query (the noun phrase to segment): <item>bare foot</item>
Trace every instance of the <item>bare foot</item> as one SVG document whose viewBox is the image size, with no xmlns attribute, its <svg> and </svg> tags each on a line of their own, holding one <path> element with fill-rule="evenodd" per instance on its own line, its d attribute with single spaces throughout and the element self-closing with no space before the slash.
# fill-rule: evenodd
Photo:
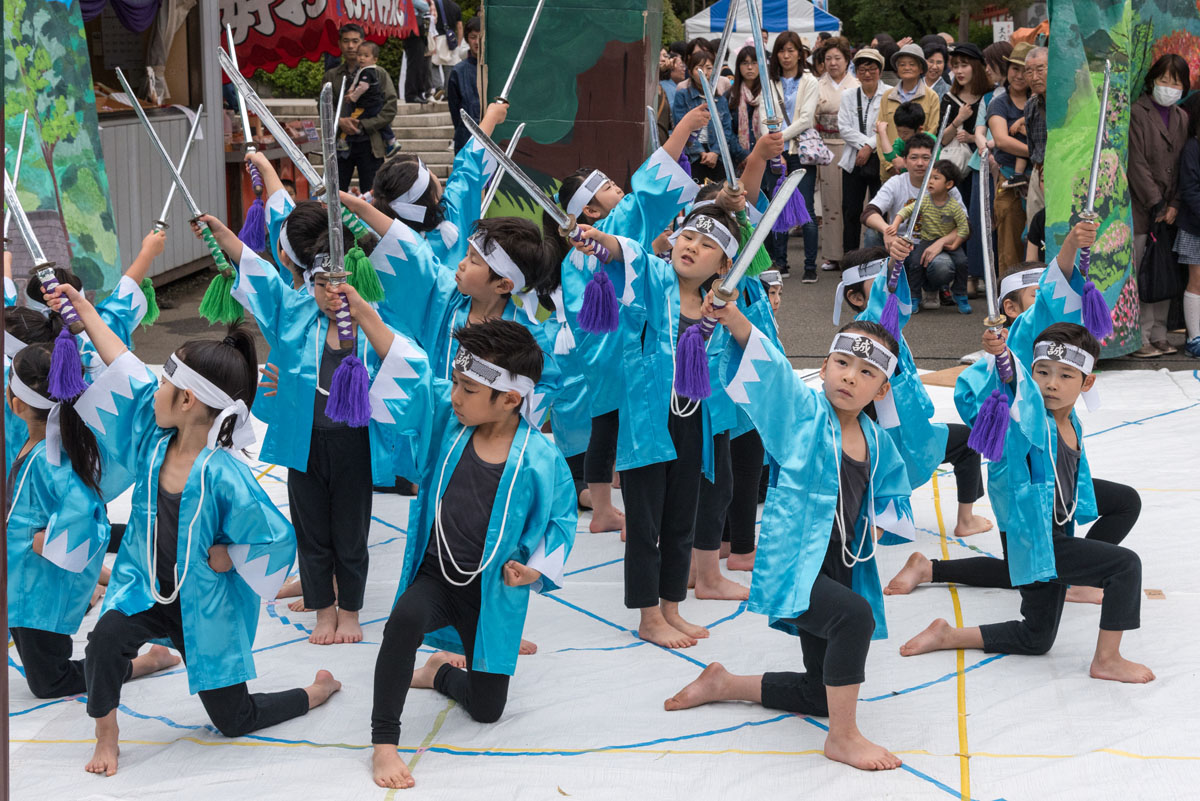
<svg viewBox="0 0 1200 801">
<path fill-rule="evenodd" d="M 932 562 L 921 553 L 912 553 L 901 570 L 883 589 L 883 595 L 901 595 L 908 594 L 920 584 L 932 581 Z"/>
<path fill-rule="evenodd" d="M 705 627 L 692 624 L 687 621 L 680 616 L 677 610 L 668 611 L 664 609 L 663 616 L 667 624 L 689 637 L 696 639 L 703 639 L 709 637 L 709 632 Z"/>
<path fill-rule="evenodd" d="M 615 508 L 610 508 L 609 512 L 601 513 L 593 512 L 593 516 L 589 526 L 589 531 L 593 533 L 598 533 L 614 531 L 624 531 L 625 521 L 625 515 Z"/>
<path fill-rule="evenodd" d="M 620 542 L 626 542 L 626 536 L 627 538 L 626 530 L 623 525 L 620 531 Z"/>
<path fill-rule="evenodd" d="M 116 720 L 116 710 L 103 717 L 96 719 L 96 744 L 92 758 L 84 767 L 87 772 L 99 775 L 112 776 L 116 774 L 118 766 L 119 747 L 118 743 L 119 729 Z"/>
<path fill-rule="evenodd" d="M 334 642 L 338 644 L 349 643 L 357 643 L 362 641 L 363 635 L 359 622 L 359 613 L 355 611 L 349 611 L 338 608 L 337 616 L 336 632 Z"/>
<path fill-rule="evenodd" d="M 954 536 L 959 537 L 965 537 L 984 532 L 989 531 L 993 525 L 991 520 L 977 515 L 972 515 L 968 520 L 959 520 L 954 530 Z"/>
<path fill-rule="evenodd" d="M 1102 588 L 1098 588 L 1079 586 L 1071 586 L 1066 590 L 1065 598 L 1066 602 L 1079 603 L 1101 604 L 1104 596 L 1104 592 Z"/>
<path fill-rule="evenodd" d="M 952 629 L 949 623 L 944 619 L 939 618 L 932 623 L 923 631 L 900 647 L 900 655 L 905 656 L 919 655 L 937 650 L 945 650 L 948 646 L 948 641 Z"/>
<path fill-rule="evenodd" d="M 745 554 L 730 553 L 726 562 L 727 570 L 752 571 L 754 567 L 755 557 L 756 552 L 752 551 Z"/>
<path fill-rule="evenodd" d="M 440 667 L 444 664 L 449 664 L 453 667 L 460 669 L 467 669 L 465 656 L 444 651 L 440 651 L 430 656 L 425 665 L 414 671 L 410 684 L 411 688 L 433 689 L 435 677 Z"/>
<path fill-rule="evenodd" d="M 532 655 L 537 653 L 538 647 L 536 643 L 522 638 L 520 642 L 519 653 L 521 655 Z M 465 657 L 464 662 L 463 667 L 465 667 Z"/>
<path fill-rule="evenodd" d="M 692 708 L 714 702 L 723 698 L 722 691 L 730 674 L 720 663 L 714 662 L 707 666 L 698 677 L 673 696 L 664 702 L 664 710 L 669 711 L 675 711 Z"/>
<path fill-rule="evenodd" d="M 291 612 L 304 613 L 315 611 L 306 606 L 302 597 L 301 597 L 296 600 L 289 603 L 288 608 Z"/>
<path fill-rule="evenodd" d="M 131 678 L 137 678 L 177 665 L 181 662 L 181 658 L 162 645 L 153 645 L 148 652 L 137 657 L 132 660 L 132 669 Z"/>
<path fill-rule="evenodd" d="M 830 734 L 825 741 L 824 752 L 828 759 L 844 763 L 861 770 L 891 770 L 902 766 L 902 761 L 886 749 L 868 740 L 856 729 L 852 733 Z"/>
<path fill-rule="evenodd" d="M 317 610 L 317 623 L 309 639 L 309 643 L 324 645 L 333 644 L 336 638 L 338 618 L 336 606 L 330 606 L 325 608 Z"/>
<path fill-rule="evenodd" d="M 309 706 L 310 710 L 322 704 L 342 687 L 341 682 L 336 680 L 328 670 L 318 670 L 312 684 L 304 688 L 309 698 Z"/>
<path fill-rule="evenodd" d="M 693 646 L 697 644 L 697 640 L 685 634 L 660 618 L 652 622 L 639 624 L 637 635 L 640 639 L 668 648 L 684 648 Z"/>
<path fill-rule="evenodd" d="M 716 583 L 700 582 L 695 583 L 695 598 L 702 599 L 735 600 L 739 601 L 748 600 L 749 596 L 749 588 L 745 586 L 721 576 Z"/>
<path fill-rule="evenodd" d="M 277 599 L 296 597 L 302 595 L 302 589 L 300 580 L 298 576 L 288 580 L 281 586 L 276 595 Z M 301 610 L 292 610 L 296 612 Z"/>
<path fill-rule="evenodd" d="M 373 778 L 376 784 L 382 788 L 395 789 L 405 789 L 412 788 L 415 783 L 408 766 L 401 758 L 395 746 L 388 744 L 377 744 L 373 746 L 372 763 Z"/>
<path fill-rule="evenodd" d="M 1155 679 L 1155 675 L 1147 666 L 1127 660 L 1119 656 L 1101 661 L 1099 658 L 1094 658 L 1088 673 L 1092 678 L 1130 683 L 1147 683 Z"/>
<path fill-rule="evenodd" d="M 726 559 L 731 553 L 731 543 L 723 540 L 719 548 L 719 559 Z"/>
</svg>

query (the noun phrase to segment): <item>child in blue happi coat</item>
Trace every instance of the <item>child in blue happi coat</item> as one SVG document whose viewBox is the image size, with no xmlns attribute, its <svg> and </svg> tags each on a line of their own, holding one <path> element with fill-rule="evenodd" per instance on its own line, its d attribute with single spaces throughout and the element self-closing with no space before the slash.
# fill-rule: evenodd
<svg viewBox="0 0 1200 801">
<path fill-rule="evenodd" d="M 1100 355 L 1100 344 L 1084 327 L 1073 323 L 1055 323 L 1036 335 L 1028 362 L 1005 344 L 1005 338 L 985 331 L 983 345 L 988 357 L 971 366 L 960 377 L 955 399 L 965 421 L 976 424 L 983 401 L 996 391 L 1013 394 L 1011 420 L 1005 433 L 1002 462 L 1007 480 L 1000 486 L 991 482 L 993 503 L 1003 502 L 1009 522 L 1003 548 L 1011 580 L 1021 593 L 1021 620 L 956 629 L 941 618 L 900 648 L 902 656 L 911 656 L 939 650 L 972 648 L 991 653 L 1038 655 L 1047 654 L 1056 639 L 1068 586 L 1077 585 L 1103 589 L 1098 636 L 1089 672 L 1093 678 L 1143 684 L 1156 678 L 1148 667 L 1125 659 L 1119 651 L 1124 632 L 1140 627 L 1141 564 L 1136 552 L 1096 538 L 1075 536 L 1076 524 L 1096 519 L 1097 511 L 1081 426 L 1073 407 L 1081 395 L 1095 391 L 1093 368 Z M 995 360 L 1007 350 L 1015 371 L 1010 385 L 1001 381 Z"/>
<path fill-rule="evenodd" d="M 118 552 L 100 618 L 90 635 L 84 658 L 88 714 L 96 720 L 96 747 L 87 771 L 112 776 L 119 761 L 117 712 L 121 688 L 141 645 L 167 637 L 186 662 L 190 692 L 198 694 L 216 728 L 227 736 L 238 736 L 297 717 L 328 699 L 341 686 L 328 671 L 319 671 L 311 686 L 278 692 L 250 694 L 245 682 L 256 677 L 252 649 L 262 598 L 273 599 L 296 555 L 293 530 L 256 481 L 248 466 L 232 452 L 254 442 L 249 410 L 254 399 L 257 365 L 253 336 L 244 328 L 232 328 L 222 341 L 192 340 L 177 349 L 164 366 L 161 382 L 108 328 L 94 307 L 69 285 L 61 285 L 48 302 L 70 299 L 106 368 L 74 405 L 103 448 L 135 476 L 130 522 Z"/>
<path fill-rule="evenodd" d="M 530 591 L 546 592 L 559 587 L 577 523 L 573 482 L 563 457 L 530 419 L 532 397 L 544 355 L 526 327 L 508 320 L 489 320 L 456 329 L 452 381 L 438 379 L 427 356 L 410 340 L 394 333 L 351 287 L 339 286 L 355 320 L 364 329 L 380 359 L 371 390 L 373 418 L 405 435 L 397 438 L 409 452 L 397 458 L 415 469 L 422 486 L 411 508 L 402 577 L 376 662 L 372 717 L 373 773 L 378 786 L 390 788 L 412 787 L 414 779 L 397 751 L 402 713 L 410 687 L 435 689 L 454 700 L 477 722 L 493 723 L 501 717 L 517 659 Z M 465 655 L 439 652 L 414 672 L 416 653 L 423 640 Z"/>
<path fill-rule="evenodd" d="M 814 390 L 801 381 L 784 355 L 763 332 L 753 326 L 734 303 L 715 309 L 709 297 L 703 312 L 719 319 L 735 342 L 723 354 L 719 375 L 727 393 L 753 420 L 773 465 L 751 587 L 750 610 L 767 615 L 771 626 L 800 638 L 805 671 L 736 676 L 714 662 L 699 677 L 664 704 L 668 712 L 719 701 L 742 700 L 797 714 L 829 717 L 829 733 L 823 748 L 827 757 L 865 770 L 895 769 L 902 762 L 887 750 L 865 739 L 856 725 L 856 707 L 870 641 L 887 637 L 882 596 L 876 563 L 876 528 L 899 534 L 911 534 L 910 489 L 904 466 L 894 444 L 868 414 L 884 415 L 890 400 L 889 378 L 896 368 L 898 344 L 878 323 L 852 321 L 836 334 L 821 370 L 823 390 Z"/>
<path fill-rule="evenodd" d="M 93 598 L 111 532 L 104 504 L 125 489 L 122 470 L 106 470 L 108 459 L 70 401 L 56 402 L 49 397 L 51 347 L 47 343 L 24 346 L 13 358 L 6 406 L 26 425 L 26 438 L 17 444 L 17 455 L 8 473 L 7 515 L 8 619 L 11 636 L 22 664 L 22 671 L 34 697 L 57 698 L 86 692 L 84 660 L 72 660 L 73 638 Z M 153 646 L 150 652 L 132 659 L 128 678 L 136 678 L 180 662 L 163 646 Z"/>
</svg>

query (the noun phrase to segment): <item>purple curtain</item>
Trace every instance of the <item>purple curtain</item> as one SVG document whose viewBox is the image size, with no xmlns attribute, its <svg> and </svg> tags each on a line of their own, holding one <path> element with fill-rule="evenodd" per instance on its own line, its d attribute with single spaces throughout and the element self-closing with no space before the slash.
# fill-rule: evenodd
<svg viewBox="0 0 1200 801">
<path fill-rule="evenodd" d="M 107 5 L 111 5 L 120 23 L 129 30 L 135 32 L 142 32 L 148 29 L 154 21 L 162 0 L 80 0 L 83 21 L 90 21 L 99 16 Z"/>
</svg>

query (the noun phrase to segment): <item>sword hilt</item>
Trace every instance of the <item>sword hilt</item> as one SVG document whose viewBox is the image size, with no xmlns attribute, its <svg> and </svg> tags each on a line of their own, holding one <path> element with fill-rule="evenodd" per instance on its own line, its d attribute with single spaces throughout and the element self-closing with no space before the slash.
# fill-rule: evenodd
<svg viewBox="0 0 1200 801">
<path fill-rule="evenodd" d="M 153 225 L 153 233 L 162 233 L 169 228 L 169 224 L 164 220 L 156 220 Z"/>
<path fill-rule="evenodd" d="M 350 210 L 343 206 L 341 209 L 341 214 L 342 222 L 350 229 L 356 240 L 366 237 L 370 233 L 366 225 Z"/>
<path fill-rule="evenodd" d="M 1002 354 L 996 357 L 997 370 L 1003 383 L 1011 383 L 1014 377 L 1014 370 L 1011 359 L 1011 351 L 1006 348 Z M 984 320 L 985 327 L 998 337 L 1003 337 L 1005 331 L 1004 326 L 1006 316 L 999 312 L 994 316 L 990 316 Z"/>
<path fill-rule="evenodd" d="M 221 273 L 227 277 L 231 277 L 233 273 L 233 269 L 226 258 L 222 250 L 218 244 L 210 228 L 206 222 L 198 218 L 193 221 L 199 229 L 202 238 L 208 248 L 218 270 Z"/>
<path fill-rule="evenodd" d="M 602 244 L 595 240 L 588 240 L 593 248 L 593 256 L 599 260 L 601 264 L 606 264 L 610 262 L 612 258 L 611 252 Z M 560 233 L 569 238 L 572 242 L 577 243 L 583 241 L 582 233 L 573 216 L 570 220 L 572 227 L 568 230 L 560 229 Z"/>
<path fill-rule="evenodd" d="M 261 195 L 264 187 L 264 183 L 259 170 L 254 164 L 248 162 L 247 165 L 255 195 Z"/>
<path fill-rule="evenodd" d="M 1079 270 L 1082 277 L 1086 280 L 1090 269 L 1090 261 L 1091 247 L 1080 248 L 1079 261 Z M 1080 217 L 1082 221 L 1096 223 L 1100 216 L 1091 210 L 1081 212 Z"/>
<path fill-rule="evenodd" d="M 58 312 L 72 334 L 79 334 L 83 332 L 85 327 L 68 297 L 62 296 Z M 44 294 L 52 294 L 60 284 L 54 272 L 54 262 L 46 262 L 36 267 L 34 271 L 39 280 Z"/>
<path fill-rule="evenodd" d="M 342 294 L 341 305 L 335 315 L 335 324 L 337 328 L 339 343 L 342 350 L 350 346 L 346 343 L 353 343 L 356 338 L 354 334 L 348 299 Z M 343 270 L 338 270 L 327 273 L 329 284 L 334 285 L 347 283 L 350 273 Z"/>
</svg>

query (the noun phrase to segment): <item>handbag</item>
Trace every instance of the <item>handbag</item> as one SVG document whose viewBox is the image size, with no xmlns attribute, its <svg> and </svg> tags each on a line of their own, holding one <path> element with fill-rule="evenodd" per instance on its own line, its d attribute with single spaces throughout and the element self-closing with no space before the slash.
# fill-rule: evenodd
<svg viewBox="0 0 1200 801">
<path fill-rule="evenodd" d="M 798 157 L 801 164 L 808 165 L 827 165 L 833 162 L 833 153 L 824 143 L 817 129 L 813 127 L 802 132 L 795 139 Z"/>
<path fill-rule="evenodd" d="M 1149 303 L 1170 300 L 1182 295 L 1184 287 L 1183 275 L 1177 256 L 1173 251 L 1175 232 L 1174 227 L 1161 220 L 1152 223 L 1147 243 L 1141 260 L 1138 265 L 1137 286 L 1140 300 Z M 1152 216 L 1157 216 L 1157 210 L 1152 212 Z"/>
<path fill-rule="evenodd" d="M 956 139 L 948 145 L 944 146 L 939 150 L 938 158 L 950 160 L 960 172 L 964 172 L 968 165 L 973 154 L 969 146 L 965 143 Z M 952 113 L 953 109 L 947 108 L 947 116 Z M 961 109 L 963 103 L 959 102 L 959 108 Z"/>
</svg>

